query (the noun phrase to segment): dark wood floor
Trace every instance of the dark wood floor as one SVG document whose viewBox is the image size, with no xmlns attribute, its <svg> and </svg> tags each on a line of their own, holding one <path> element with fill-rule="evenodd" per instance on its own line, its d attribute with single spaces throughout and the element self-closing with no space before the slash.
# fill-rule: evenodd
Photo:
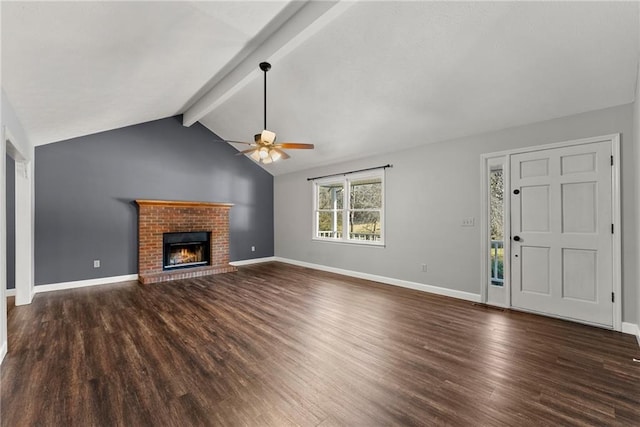
<svg viewBox="0 0 640 427">
<path fill-rule="evenodd" d="M 277 263 L 244 267 L 237 273 L 145 286 L 129 283 L 39 294 L 31 306 L 9 308 L 9 352 L 1 368 L 1 413 L 3 426 L 186 426 L 191 425 L 306 426 L 447 425 L 463 426 L 590 425 L 640 425 L 640 365 L 632 361 L 640 352 L 633 336 L 527 314 L 489 309 L 463 301 Z"/>
</svg>

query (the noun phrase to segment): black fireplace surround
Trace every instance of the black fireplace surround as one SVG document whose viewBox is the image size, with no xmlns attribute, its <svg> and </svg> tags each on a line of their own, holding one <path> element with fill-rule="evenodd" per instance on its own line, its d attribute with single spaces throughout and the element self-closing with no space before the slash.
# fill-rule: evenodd
<svg viewBox="0 0 640 427">
<path fill-rule="evenodd" d="M 210 232 L 203 231 L 199 232 L 176 232 L 163 234 L 163 270 L 171 270 L 204 266 L 210 265 Z"/>
</svg>

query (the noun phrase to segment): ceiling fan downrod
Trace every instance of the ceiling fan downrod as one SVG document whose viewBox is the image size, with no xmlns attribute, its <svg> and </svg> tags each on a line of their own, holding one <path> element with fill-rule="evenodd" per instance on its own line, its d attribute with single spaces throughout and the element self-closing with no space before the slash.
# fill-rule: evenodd
<svg viewBox="0 0 640 427">
<path fill-rule="evenodd" d="M 284 142 L 275 144 L 276 136 L 275 132 L 267 130 L 267 73 L 271 68 L 271 64 L 267 62 L 260 62 L 259 67 L 264 73 L 264 127 L 261 133 L 255 134 L 253 143 L 242 141 L 227 141 L 229 142 L 249 145 L 251 148 L 239 152 L 237 155 L 248 155 L 255 161 L 259 163 L 268 164 L 281 159 L 287 159 L 291 157 L 282 149 L 314 149 L 314 144 Z"/>
<path fill-rule="evenodd" d="M 264 72 L 264 128 L 262 129 L 266 130 L 267 128 L 267 73 L 271 68 L 271 64 L 267 62 L 261 62 L 259 65 L 260 69 Z"/>
</svg>

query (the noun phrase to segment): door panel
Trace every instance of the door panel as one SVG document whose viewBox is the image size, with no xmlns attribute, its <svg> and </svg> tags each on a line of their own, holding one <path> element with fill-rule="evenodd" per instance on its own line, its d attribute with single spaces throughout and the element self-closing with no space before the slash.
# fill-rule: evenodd
<svg viewBox="0 0 640 427">
<path fill-rule="evenodd" d="M 550 295 L 550 247 L 544 247 L 524 246 L 524 244 L 521 249 L 522 279 L 522 293 L 536 293 L 544 295 Z"/>
<path fill-rule="evenodd" d="M 512 241 L 511 271 L 512 275 L 512 307 L 608 326 L 613 326 L 613 306 L 611 299 L 613 276 L 612 264 L 613 242 L 611 231 L 612 215 L 611 146 L 609 141 L 511 155 L 511 233 L 520 239 Z"/>
<path fill-rule="evenodd" d="M 561 174 L 566 175 L 583 172 L 591 172 L 595 171 L 596 158 L 595 153 L 584 153 L 582 154 L 577 154 L 571 155 L 561 156 Z"/>
<path fill-rule="evenodd" d="M 563 277 L 563 287 L 562 291 L 563 297 L 591 302 L 596 302 L 597 290 L 596 286 L 597 268 L 597 251 L 591 250 L 573 249 L 565 248 L 563 251 L 562 261 Z"/>
<path fill-rule="evenodd" d="M 520 178 L 529 178 L 541 176 L 548 176 L 548 159 L 544 158 L 546 159 L 525 160 L 520 163 Z"/>
<path fill-rule="evenodd" d="M 521 230 L 529 232 L 550 232 L 549 207 L 549 185 L 537 185 L 535 186 L 523 186 L 520 190 L 521 194 L 520 199 L 522 201 L 521 218 Z"/>
<path fill-rule="evenodd" d="M 598 210 L 596 205 L 597 199 L 597 182 L 582 182 L 580 183 L 569 183 L 561 185 L 562 197 L 562 228 L 564 233 L 597 233 L 597 216 Z"/>
</svg>

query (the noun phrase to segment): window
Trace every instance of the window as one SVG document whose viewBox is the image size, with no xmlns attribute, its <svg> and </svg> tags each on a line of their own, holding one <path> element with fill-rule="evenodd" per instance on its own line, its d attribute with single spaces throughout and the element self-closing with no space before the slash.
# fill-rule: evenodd
<svg viewBox="0 0 640 427">
<path fill-rule="evenodd" d="M 319 180 L 314 183 L 314 238 L 322 240 L 355 243 L 382 245 L 384 241 L 384 169 L 371 173 Z"/>
<path fill-rule="evenodd" d="M 504 240 L 503 236 L 504 232 L 504 179 L 502 166 L 491 167 L 489 178 L 490 193 L 489 208 L 491 260 L 491 284 L 497 286 L 503 286 L 504 280 Z"/>
</svg>

